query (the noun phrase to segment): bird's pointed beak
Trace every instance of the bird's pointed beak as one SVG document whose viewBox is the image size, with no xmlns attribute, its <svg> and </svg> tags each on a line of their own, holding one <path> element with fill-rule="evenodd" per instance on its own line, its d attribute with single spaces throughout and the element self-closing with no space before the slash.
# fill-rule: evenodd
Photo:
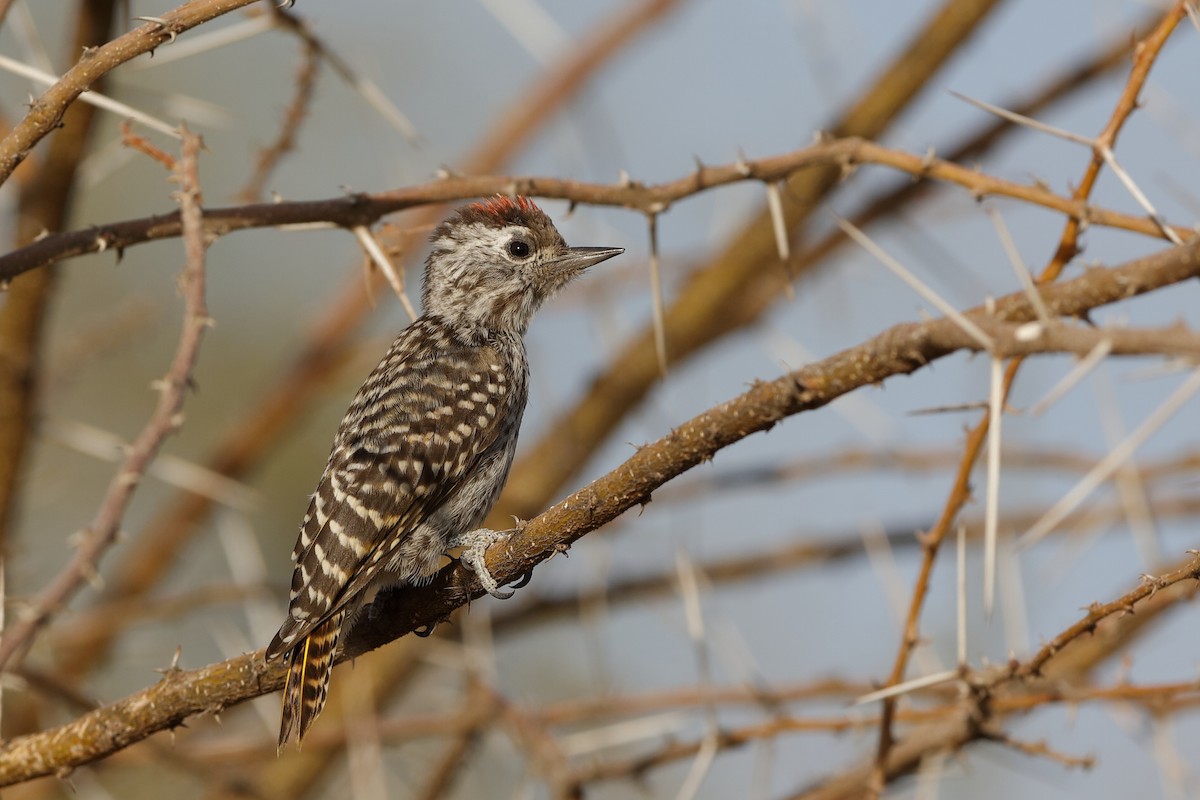
<svg viewBox="0 0 1200 800">
<path fill-rule="evenodd" d="M 555 266 L 558 270 L 567 271 L 575 271 L 582 270 L 623 253 L 625 248 L 591 247 L 570 247 L 564 255 L 555 262 Z"/>
</svg>

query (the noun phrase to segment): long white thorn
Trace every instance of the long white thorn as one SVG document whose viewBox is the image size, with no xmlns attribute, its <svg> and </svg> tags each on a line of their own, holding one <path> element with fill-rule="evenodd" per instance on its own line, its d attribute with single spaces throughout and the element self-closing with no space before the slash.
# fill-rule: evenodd
<svg viewBox="0 0 1200 800">
<path fill-rule="evenodd" d="M 404 289 L 403 281 L 390 260 L 380 246 L 369 228 L 359 225 L 352 229 L 356 237 L 371 260 L 382 272 L 411 320 L 416 320 L 417 316 L 415 310 Z"/>
<path fill-rule="evenodd" d="M 1113 346 L 1111 339 L 1106 338 L 1097 343 L 1087 355 L 1081 359 L 1038 401 L 1030 409 L 1030 414 L 1039 415 L 1063 397 L 1110 354 Z"/>
<path fill-rule="evenodd" d="M 1197 369 L 1152 413 L 1132 432 L 1113 449 L 1061 499 L 1038 520 L 1018 541 L 1018 547 L 1025 548 L 1031 546 L 1046 536 L 1119 467 L 1154 433 L 1180 409 L 1200 388 L 1200 369 Z"/>
<path fill-rule="evenodd" d="M 950 89 L 949 94 L 979 108 L 1016 124 L 1031 128 L 1053 136 L 1089 147 L 1094 147 L 1095 140 L 1042 122 L 1032 118 L 968 96 Z"/>
<path fill-rule="evenodd" d="M 959 671 L 955 669 L 940 672 L 917 678 L 863 695 L 855 699 L 852 705 L 862 705 L 913 692 L 922 689 L 953 681 L 959 678 Z"/>
<path fill-rule="evenodd" d="M 182 138 L 177 128 L 146 113 L 94 91 L 89 90 L 82 93 L 79 97 L 81 101 L 140 123 L 149 128 L 177 139 Z M 59 81 L 59 77 L 14 60 L 6 56 L 0 55 L 0 68 L 47 86 L 53 85 Z"/>
<path fill-rule="evenodd" d="M 1183 240 L 1166 222 L 1160 215 L 1149 199 L 1117 161 L 1111 147 L 1103 146 L 1098 148 L 1101 155 L 1110 168 L 1150 218 L 1159 228 L 1165 237 L 1175 245 L 1183 245 Z"/>
<path fill-rule="evenodd" d="M 995 208 L 986 207 L 985 212 L 989 215 L 996 229 L 1002 245 L 1024 292 L 1028 298 L 1040 322 L 1047 325 L 1051 318 L 1049 312 L 1028 268 L 1025 264 L 1002 216 Z"/>
<path fill-rule="evenodd" d="M 919 295 L 949 318 L 973 339 L 979 343 L 984 350 L 992 351 L 994 347 L 992 340 L 986 333 L 891 256 L 859 229 L 847 220 L 834 214 L 835 223 L 854 241 L 866 250 L 907 284 Z"/>
<path fill-rule="evenodd" d="M 956 640 L 957 664 L 960 668 L 966 665 L 968 649 L 967 644 L 967 636 L 966 591 L 967 587 L 966 568 L 966 526 L 959 524 L 956 535 L 956 621 L 957 633 Z"/>
<path fill-rule="evenodd" d="M 1000 475 L 1001 471 L 1001 433 L 1003 409 L 1003 365 L 1000 359 L 994 357 L 991 361 L 990 380 L 988 442 L 986 490 L 984 551 L 984 608 L 986 616 L 989 620 L 994 609 L 996 577 L 996 558 Z"/>
</svg>

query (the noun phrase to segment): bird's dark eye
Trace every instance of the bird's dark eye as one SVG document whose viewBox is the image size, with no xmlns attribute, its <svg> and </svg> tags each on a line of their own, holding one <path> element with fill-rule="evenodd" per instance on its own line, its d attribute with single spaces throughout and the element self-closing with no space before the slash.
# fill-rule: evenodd
<svg viewBox="0 0 1200 800">
<path fill-rule="evenodd" d="M 507 249 L 510 255 L 516 258 L 525 258 L 531 253 L 530 245 L 525 241 L 518 239 L 514 239 L 508 243 Z"/>
</svg>

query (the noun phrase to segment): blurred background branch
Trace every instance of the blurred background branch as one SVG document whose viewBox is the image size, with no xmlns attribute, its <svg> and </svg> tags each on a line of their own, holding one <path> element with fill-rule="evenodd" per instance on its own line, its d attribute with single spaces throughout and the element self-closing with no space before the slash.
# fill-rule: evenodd
<svg viewBox="0 0 1200 800">
<path fill-rule="evenodd" d="M 1196 594 L 1196 407 L 1197 142 L 1195 8 L 1186 4 L 929 2 L 889 5 L 791 0 L 726 9 L 675 0 L 633 0 L 611 9 L 491 2 L 411 8 L 362 0 L 332 6 L 192 0 L 166 12 L 142 1 L 55 4 L 1 1 L 0 202 L 9 243 L 0 257 L 0 554 L 4 557 L 0 768 L 10 797 L 631 797 L 1049 796 L 1196 795 L 1200 782 L 1186 755 L 1196 725 L 1198 645 L 1181 610 Z M 496 575 L 534 578 L 508 605 L 480 598 L 469 574 L 451 564 L 430 587 L 383 592 L 346 645 L 355 680 L 340 681 L 303 752 L 274 757 L 278 675 L 255 656 L 281 619 L 294 530 L 348 396 L 406 318 L 377 270 L 386 260 L 410 296 L 428 233 L 453 200 L 513 191 L 539 196 L 569 239 L 626 246 L 629 256 L 571 291 L 532 331 L 533 399 L 518 462 L 492 524 L 533 518 L 514 546 L 488 553 Z M 174 161 L 185 123 L 204 137 L 202 203 L 194 174 L 177 188 L 191 219 L 172 212 L 159 167 L 126 144 Z M 206 245 L 207 311 L 176 272 Z M 173 359 L 173 400 L 189 389 L 186 420 L 147 389 Z M 170 328 L 182 304 L 185 327 L 213 318 L 201 355 Z"/>
</svg>

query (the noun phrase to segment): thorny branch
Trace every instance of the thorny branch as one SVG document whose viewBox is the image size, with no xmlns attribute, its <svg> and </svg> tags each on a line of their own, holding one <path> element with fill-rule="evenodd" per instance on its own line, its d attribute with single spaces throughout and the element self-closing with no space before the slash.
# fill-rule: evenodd
<svg viewBox="0 0 1200 800">
<path fill-rule="evenodd" d="M 887 148 L 859 138 L 828 141 L 786 154 L 757 160 L 744 160 L 721 166 L 703 166 L 691 175 L 658 185 L 588 183 L 544 177 L 496 176 L 448 176 L 440 180 L 388 192 L 319 200 L 256 204 L 206 210 L 204 223 L 207 236 L 217 237 L 241 230 L 270 227 L 309 226 L 345 227 L 370 226 L 384 216 L 414 207 L 497 194 L 516 194 L 659 213 L 679 201 L 717 187 L 748 181 L 775 182 L 808 168 L 878 164 L 921 178 L 946 181 L 966 188 L 976 197 L 1009 197 L 1062 213 L 1073 220 L 1162 238 L 1161 228 L 1150 218 L 1094 207 L 1079 199 L 1068 199 L 1036 184 L 1019 184 L 938 159 Z M 0 256 L 0 280 L 8 280 L 27 271 L 79 255 L 113 249 L 119 252 L 133 245 L 179 236 L 182 230 L 177 212 L 96 226 L 88 229 L 49 235 L 30 245 Z M 1176 225 L 1170 229 L 1186 240 L 1193 232 Z"/>
<path fill-rule="evenodd" d="M 540 563 L 631 508 L 646 503 L 655 489 L 682 473 L 711 459 L 718 451 L 795 414 L 816 409 L 853 390 L 921 369 L 961 348 L 959 329 L 951 320 L 898 325 L 864 343 L 772 381 L 757 384 L 747 392 L 688 421 L 663 438 L 642 448 L 621 466 L 532 519 L 518 537 L 488 551 L 488 571 L 504 582 L 516 580 Z M 162 682 L 56 729 L 15 739 L 0 751 L 0 785 L 6 785 L 103 758 L 158 731 L 174 727 L 193 714 L 215 711 L 280 688 L 284 672 L 278 663 L 266 665 L 258 651 L 194 671 L 171 671 Z M 451 565 L 425 587 L 408 587 L 381 593 L 346 640 L 340 659 L 352 658 L 413 631 L 434 626 L 458 608 L 483 594 L 471 572 Z M 1074 280 L 1043 288 L 1045 305 L 1057 316 L 1076 316 L 1097 307 L 1200 276 L 1200 243 L 1200 239 L 1108 270 L 1097 268 Z M 968 315 L 1014 323 L 1031 321 L 1035 315 L 1024 293 L 998 299 L 991 309 L 976 308 Z M 1200 574 L 1200 558 L 1186 568 L 1156 580 L 1155 591 Z M 1133 604 L 1149 590 L 1140 586 L 1129 602 L 1116 601 L 1097 612 L 1108 615 Z M 887 765 L 903 757 L 899 748 L 888 756 Z M 1092 616 L 1079 634 L 1098 621 Z"/>
<path fill-rule="evenodd" d="M 990 417 L 986 414 L 968 434 L 963 456 L 948 498 L 936 524 L 924 537 L 922 565 L 914 585 L 901 641 L 886 686 L 896 685 L 902 681 L 911 655 L 919 639 L 919 625 L 930 580 L 941 546 L 970 495 L 969 475 L 978 459 L 989 430 Z M 1102 148 L 1113 148 L 1121 128 L 1136 106 L 1138 97 L 1154 63 L 1169 37 L 1185 14 L 1185 2 L 1180 0 L 1161 19 L 1157 26 L 1134 50 L 1134 63 L 1124 89 L 1108 122 L 1098 138 L 1085 176 L 1073 194 L 1073 201 L 1086 205 L 1104 162 Z M 1069 215 L 1056 253 L 1038 278 L 1039 284 L 1056 281 L 1063 269 L 1078 252 L 1078 237 L 1085 221 L 1079 218 Z M 894 697 L 884 701 L 876 759 L 871 791 L 878 795 L 887 779 L 890 752 L 895 743 L 891 722 L 896 706 Z M 1006 401 L 1022 361 L 1017 358 L 1008 364 L 1000 391 L 1001 405 Z"/>
<path fill-rule="evenodd" d="M 85 50 L 77 63 L 55 84 L 33 102 L 28 113 L 0 140 L 0 184 L 4 183 L 33 147 L 59 124 L 68 107 L 100 78 L 118 66 L 173 40 L 180 34 L 206 22 L 241 7 L 251 4 L 255 0 L 192 0 L 101 46 Z"/>
<path fill-rule="evenodd" d="M 251 682 L 258 681 L 258 685 L 249 689 L 232 689 L 240 679 L 238 675 L 219 669 L 224 666 L 233 669 L 233 661 L 217 666 L 216 672 L 206 672 L 207 678 L 198 677 L 204 670 L 184 673 L 171 669 L 163 683 L 135 696 L 139 700 L 130 704 L 125 701 L 107 709 L 102 709 L 89 717 L 91 726 L 86 732 L 87 736 L 97 740 L 111 739 L 103 746 L 110 749 L 88 756 L 82 756 L 83 761 L 101 757 L 149 734 L 144 728 L 145 716 L 138 716 L 145 710 L 139 703 L 156 704 L 165 697 L 169 700 L 172 687 L 187 698 L 184 702 L 175 706 L 175 716 L 158 728 L 170 727 L 182 721 L 188 714 L 216 710 L 243 697 L 251 697 L 270 682 L 270 676 L 264 677 L 255 673 L 245 680 Z M 1183 355 L 1189 357 L 1194 356 L 1196 346 L 1195 335 L 1181 326 L 1174 328 L 1131 330 L 1091 330 L 1063 322 L 1056 322 L 1049 325 L 1035 326 L 1028 322 L 1020 315 L 1013 319 L 978 316 L 978 309 L 974 318 L 998 344 L 992 354 L 1009 357 L 1046 352 L 1061 352 L 1080 353 L 1089 351 L 1088 343 L 1103 341 L 1111 343 L 1116 352 L 1127 354 L 1143 353 Z M 930 752 L 956 746 L 978 738 L 1006 741 L 1002 733 L 993 728 L 983 729 L 975 722 L 959 713 L 965 706 L 948 702 L 935 710 L 944 717 L 942 729 L 924 728 L 914 730 L 913 734 L 890 750 L 879 767 L 886 773 L 883 779 L 888 780 L 913 768 Z M 932 348 L 934 353 L 942 349 L 969 349 L 976 346 L 973 342 L 962 336 L 961 330 L 951 326 L 929 333 L 929 340 L 922 340 L 909 347 L 891 351 L 877 351 L 872 356 L 884 358 L 887 363 L 897 364 L 910 356 L 919 364 L 897 368 L 895 372 L 906 372 L 920 367 L 927 358 L 938 358 L 937 354 L 931 356 L 926 353 L 926 348 Z M 1108 213 L 1091 207 L 1086 203 L 1091 188 L 1080 186 L 1072 198 L 1056 197 L 1057 205 L 1048 206 L 1067 214 L 1071 224 L 1064 236 L 1060 267 L 1074 254 L 1077 234 L 1082 225 L 1098 222 L 1092 215 Z M 1109 603 L 1092 609 L 1086 617 L 1055 639 L 1056 649 L 1038 654 L 1054 667 L 1067 663 L 1068 659 L 1060 655 L 1066 645 L 1074 643 L 1075 647 L 1069 652 L 1079 652 L 1079 643 L 1088 641 L 1086 634 L 1096 629 L 1100 622 L 1111 618 L 1115 621 L 1121 614 L 1122 609 L 1108 609 Z M 990 710 L 995 712 L 995 720 L 1024 701 L 1022 708 L 1031 708 L 1040 703 L 1064 700 L 1071 702 L 1083 698 L 1083 694 L 1077 693 L 1067 696 L 1072 690 L 1056 695 L 1053 689 L 1048 689 L 1033 698 L 1024 689 L 1035 682 L 1037 669 L 1015 680 L 1022 691 L 1020 695 L 994 697 Z M 839 167 L 847 172 L 858 163 L 876 163 L 889 166 L 915 178 L 913 185 L 924 183 L 927 178 L 962 185 L 974 191 L 964 180 L 949 177 L 945 174 L 928 174 L 915 171 L 912 160 L 917 157 L 902 153 L 894 154 L 902 163 L 892 164 L 887 161 L 889 151 L 880 149 L 876 162 L 868 160 L 858 162 L 850 158 L 839 164 L 835 161 L 809 163 L 797 169 Z M 733 746 L 743 741 L 750 741 L 757 737 L 770 737 L 789 729 L 804 729 L 803 721 L 777 719 L 775 725 L 752 726 L 729 731 L 721 737 L 722 746 Z M 447 728 L 446 732 L 460 737 L 446 754 L 443 764 L 450 770 L 462 755 L 456 751 L 456 746 L 465 746 L 472 731 L 489 728 L 495 724 L 495 720 L 481 721 L 486 714 L 482 712 L 469 723 L 459 720 L 461 724 Z M 1156 599 L 1161 600 L 1169 595 L 1168 589 L 1182 585 L 1182 579 L 1174 582 L 1159 578 L 1145 584 L 1151 589 L 1150 593 L 1129 601 L 1124 609 L 1132 611 L 1134 602 L 1138 603 L 1139 620 L 1146 618 L 1145 609 Z M 699 743 L 692 747 L 690 742 L 674 742 L 668 747 L 664 747 L 660 753 L 643 756 L 637 760 L 644 771 L 655 764 L 667 763 L 674 758 L 688 757 L 697 751 Z M 111 247 L 118 251 L 123 247 L 116 238 L 111 241 L 100 234 L 108 230 L 106 226 L 63 236 L 81 235 L 79 253 Z M 1162 231 L 1152 230 L 1155 226 L 1153 221 L 1134 216 L 1126 217 L 1115 215 L 1118 226 L 1150 235 L 1160 235 Z M 161 230 L 161 236 L 140 232 L 136 234 L 147 238 L 130 241 L 128 245 L 157 238 L 180 236 L 185 227 L 176 215 L 169 215 L 168 227 Z M 81 731 L 65 725 L 57 731 L 21 739 L 16 743 L 24 743 L 36 750 L 47 742 L 39 737 L 61 734 L 69 746 L 72 737 Z M 850 794 L 868 784 L 871 765 L 867 763 L 862 770 L 850 772 L 843 776 L 847 790 Z M 909 710 L 896 711 L 895 720 L 914 723 L 928 722 L 932 725 L 936 723 L 935 719 L 924 712 L 914 714 Z M 541 181 L 545 179 L 530 179 L 499 177 L 492 179 L 494 184 L 483 183 L 479 185 L 497 186 L 496 191 L 508 191 L 515 181 Z M 355 219 L 355 211 L 349 211 L 338 207 L 329 219 L 312 221 L 341 226 L 340 215 L 345 215 L 345 219 Z M 615 777 L 622 774 L 621 769 L 628 769 L 625 776 L 639 771 L 628 767 L 630 762 L 618 762 L 605 766 L 603 771 Z M 542 109 L 537 103 L 526 103 L 521 106 L 522 114 L 511 114 L 506 118 L 510 120 L 525 116 L 525 112 L 537 115 Z M 391 603 L 408 602 L 402 596 L 398 598 L 384 596 L 376 616 L 382 616 Z M 23 269 L 34 269 L 42 263 L 49 263 L 78 253 L 68 253 L 64 250 L 58 255 L 53 255 L 43 262 L 31 264 Z M 572 200 L 576 185 L 563 182 L 559 187 L 563 198 Z M 837 780 L 817 790 L 815 796 L 831 796 L 835 794 Z M 644 210 L 645 204 L 656 202 L 641 195 L 635 195 L 631 207 Z M 920 158 L 922 167 L 940 167 L 945 163 L 931 157 Z M 400 206 L 404 208 L 432 203 L 434 199 L 410 198 L 408 205 Z M 1132 629 L 1139 621 L 1126 616 L 1121 621 L 1121 630 Z M 701 184 L 701 178 L 709 168 L 700 168 L 692 181 L 693 185 L 701 185 L 699 191 L 708 187 Z M 636 10 L 667 7 L 669 3 L 639 3 Z M 478 179 L 453 176 L 430 187 L 461 180 L 465 183 Z M 850 139 L 821 142 L 818 146 L 846 146 Z M 618 198 L 617 200 L 582 200 L 602 204 L 630 205 Z M 1136 90 L 1130 97 L 1128 91 L 1122 98 L 1132 101 L 1124 113 L 1126 117 L 1136 99 Z M 1032 752 L 1037 749 L 1035 745 L 1026 745 L 1020 742 L 1010 741 L 1011 746 L 1023 747 Z M 599 777 L 588 778 L 586 769 L 573 774 L 573 778 L 594 779 Z M 645 462 L 640 469 L 662 467 L 659 462 Z M 964 460 L 964 468 L 969 471 L 975 460 L 973 456 Z M 994 674 L 975 677 L 985 681 L 1000 680 Z M 841 730 L 837 720 L 831 720 L 827 730 Z M 129 714 L 125 719 L 117 719 L 118 712 L 109 709 L 122 709 Z M 859 721 L 867 724 L 879 724 L 877 719 L 866 717 Z M 1175 232 L 1186 238 L 1191 233 L 1181 228 L 1174 228 Z M 9 756 L 0 751 L 0 765 L 7 764 Z M 792 391 L 807 392 L 809 387 L 792 385 Z M 647 188 L 634 184 L 625 188 L 641 192 Z M 1110 145 L 1119 127 L 1119 122 L 1107 139 Z M 769 179 L 754 175 L 746 178 L 770 183 Z M 1045 199 L 1021 198 L 1029 202 L 1045 204 Z M 1015 362 L 1005 387 L 1010 386 L 1016 367 Z M 585 189 L 595 186 L 600 190 L 608 188 L 600 185 L 578 184 Z M 429 625 L 438 618 L 434 615 L 425 620 L 421 625 Z M 449 573 L 449 586 L 455 582 L 457 573 Z M 436 777 L 428 786 L 436 788 L 441 784 Z M 212 230 L 209 235 L 217 236 L 228 230 Z M 1154 58 L 1152 53 L 1145 61 L 1147 68 Z M 470 594 L 471 588 L 462 588 L 459 594 Z M 688 194 L 681 194 L 669 203 L 685 198 Z M 262 226 L 278 224 L 271 221 L 262 221 Z M 59 761 L 59 767 L 50 767 L 55 771 L 65 769 Z M 1099 160 L 1094 158 L 1094 167 L 1098 170 L 1100 165 Z M 543 507 L 545 502 L 540 499 L 534 507 Z M 359 198 L 350 198 L 348 205 L 352 206 Z M 172 712 L 167 709 L 159 719 L 163 719 Z M 45 749 L 35 758 L 42 758 L 49 750 Z M 119 225 L 148 221 L 131 220 Z M 819 373 L 823 365 L 828 366 L 824 361 L 822 365 L 814 365 Z M 558 75 L 560 71 L 548 70 L 549 75 Z M 236 213 L 246 209 L 225 209 Z M 655 479 L 667 480 L 655 472 Z M 283 133 L 289 132 L 290 126 L 285 125 Z M 521 136 L 513 136 L 510 142 L 518 140 Z M 226 676 L 231 678 L 228 684 L 224 683 Z M 287 764 L 280 762 L 278 766 L 286 768 Z M 981 429 L 986 431 L 986 418 Z M 380 210 L 381 215 L 393 212 Z M 1127 596 L 1115 602 L 1120 603 L 1131 595 Z M 1139 52 L 1144 52 L 1144 46 L 1139 46 Z M 477 170 L 481 172 L 490 171 L 489 168 Z M 1185 577 L 1195 577 L 1194 571 Z M 890 723 L 890 718 L 885 718 L 885 725 Z M 88 234 L 93 235 L 89 246 Z M 475 192 L 460 196 L 474 196 Z M 316 374 L 311 370 L 305 374 L 310 375 Z M 597 507 L 593 506 L 588 509 L 593 512 Z M 916 85 L 922 85 L 924 81 L 917 81 Z M 739 166 L 744 166 L 747 162 L 739 162 Z M 492 193 L 490 189 L 479 193 Z M 547 181 L 548 186 L 558 186 Z M 253 669 L 257 669 L 257 664 L 252 663 Z M 238 696 L 238 690 L 246 693 Z M 976 193 L 981 196 L 990 192 Z M 851 380 L 852 388 L 857 385 Z M 1136 224 L 1143 227 L 1129 227 Z M 703 445 L 712 444 L 706 440 Z M 819 381 L 819 374 L 814 380 Z M 1032 660 L 1025 665 L 1033 664 Z M 589 526 L 593 520 L 589 518 Z"/>
<path fill-rule="evenodd" d="M 176 431 L 183 422 L 182 408 L 204 332 L 210 325 L 205 298 L 205 251 L 208 245 L 203 228 L 198 168 L 199 138 L 184 129 L 182 157 L 174 167 L 174 178 L 178 183 L 186 262 L 182 280 L 185 296 L 185 310 L 179 344 L 167 374 L 155 384 L 159 397 L 153 414 L 131 445 L 123 463 L 113 478 L 94 518 L 81 533 L 74 553 L 64 568 L 4 632 L 0 640 L 0 669 L 27 650 L 39 628 L 78 591 L 85 581 L 98 580 L 97 564 L 103 553 L 116 539 L 125 510 L 139 482 L 167 436 Z"/>
</svg>

